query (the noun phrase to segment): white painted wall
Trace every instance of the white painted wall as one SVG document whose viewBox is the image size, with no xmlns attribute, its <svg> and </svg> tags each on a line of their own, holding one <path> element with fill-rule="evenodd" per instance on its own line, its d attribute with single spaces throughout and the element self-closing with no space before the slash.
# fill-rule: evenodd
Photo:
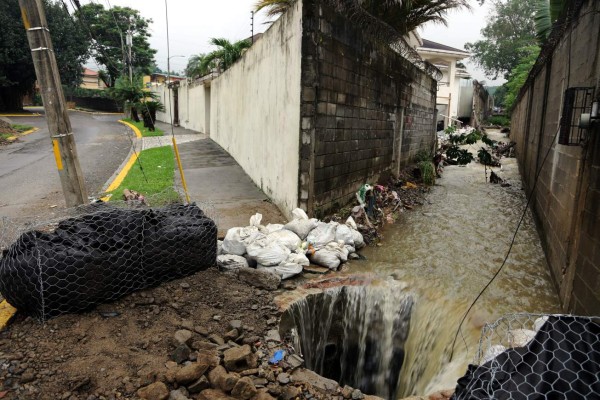
<svg viewBox="0 0 600 400">
<path fill-rule="evenodd" d="M 181 127 L 204 133 L 208 133 L 205 115 L 206 99 L 204 82 L 193 82 L 181 81 L 178 91 L 179 101 L 179 122 Z M 157 113 L 157 120 L 168 123 L 170 122 L 169 108 L 173 97 L 172 90 L 170 90 L 164 85 L 152 87 L 152 91 L 158 95 L 160 100 L 165 107 L 165 112 L 161 112 Z"/>
<path fill-rule="evenodd" d="M 211 85 L 210 137 L 231 154 L 253 180 L 273 201 L 288 216 L 298 203 L 298 192 L 301 76 L 302 10 L 302 2 L 298 1 L 243 55 L 242 59 L 213 81 Z"/>
</svg>

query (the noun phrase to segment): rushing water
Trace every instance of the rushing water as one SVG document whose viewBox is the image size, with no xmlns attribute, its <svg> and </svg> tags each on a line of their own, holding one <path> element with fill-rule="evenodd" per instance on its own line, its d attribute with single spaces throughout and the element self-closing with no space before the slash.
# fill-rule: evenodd
<svg viewBox="0 0 600 400">
<path fill-rule="evenodd" d="M 460 321 L 471 302 L 497 271 L 505 256 L 526 203 L 515 159 L 505 159 L 499 175 L 512 185 L 508 187 L 486 183 L 484 167 L 476 162 L 464 167 L 448 167 L 432 189 L 424 206 L 404 213 L 396 223 L 385 228 L 383 246 L 369 248 L 363 251 L 368 261 L 350 263 L 349 273 L 370 273 L 386 279 L 391 276 L 405 285 L 402 290 L 328 289 L 318 302 L 307 297 L 295 306 L 295 323 L 308 366 L 341 382 L 364 388 L 366 392 L 388 398 L 430 394 L 435 391 L 455 387 L 457 379 L 465 373 L 477 350 L 481 327 L 505 314 L 521 312 L 544 313 L 560 312 L 559 305 L 531 213 L 527 212 L 503 271 L 476 304 L 463 325 L 451 359 L 452 343 Z M 365 363 L 370 363 L 368 353 L 379 357 L 371 375 L 365 374 Z M 402 368 L 397 389 L 392 388 L 395 379 L 388 376 L 399 364 Z M 352 347 L 340 350 L 336 344 L 340 337 Z M 354 377 L 330 368 L 353 368 Z M 370 309 L 379 310 L 379 320 L 385 322 L 374 322 Z M 337 352 L 331 364 L 326 357 Z M 378 350 L 372 350 L 375 343 L 379 345 Z M 474 147 L 470 150 L 475 154 L 478 148 Z M 346 302 L 345 306 L 335 305 Z"/>
<path fill-rule="evenodd" d="M 424 207 L 404 213 L 396 224 L 388 226 L 383 232 L 385 238 L 383 247 L 366 249 L 363 253 L 370 261 L 351 265 L 351 272 L 371 272 L 384 275 L 391 275 L 407 284 L 417 295 L 413 311 L 410 334 L 406 346 L 406 355 L 401 380 L 400 397 L 415 394 L 425 395 L 433 391 L 455 387 L 456 379 L 464 374 L 477 349 L 481 324 L 495 320 L 505 314 L 519 312 L 559 313 L 558 299 L 550 276 L 532 214 L 528 211 L 516 237 L 514 245 L 503 271 L 478 302 L 464 325 L 456 345 L 453 360 L 449 362 L 452 341 L 461 318 L 471 302 L 499 268 L 505 256 L 526 203 L 525 193 L 522 189 L 516 159 L 504 159 L 502 171 L 495 171 L 512 186 L 508 187 L 486 183 L 484 167 L 476 162 L 465 167 L 449 166 L 432 189 Z"/>
</svg>

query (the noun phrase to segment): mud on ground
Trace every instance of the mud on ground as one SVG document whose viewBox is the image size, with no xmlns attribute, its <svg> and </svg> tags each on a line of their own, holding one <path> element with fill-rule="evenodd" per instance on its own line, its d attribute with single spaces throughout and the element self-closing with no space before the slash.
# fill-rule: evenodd
<svg viewBox="0 0 600 400">
<path fill-rule="evenodd" d="M 199 340 L 214 334 L 221 335 L 229 330 L 229 320 L 242 320 L 245 330 L 244 342 L 252 343 L 263 336 L 268 326 L 267 321 L 279 313 L 272 302 L 273 294 L 247 285 L 234 277 L 211 269 L 188 277 L 163 284 L 158 287 L 129 295 L 113 303 L 103 305 L 86 313 L 60 316 L 42 324 L 36 320 L 19 315 L 0 336 L 0 399 L 96 399 L 135 398 L 136 389 L 153 382 L 152 372 L 163 369 L 175 349 L 174 333 L 180 329 L 190 329 Z"/>
</svg>

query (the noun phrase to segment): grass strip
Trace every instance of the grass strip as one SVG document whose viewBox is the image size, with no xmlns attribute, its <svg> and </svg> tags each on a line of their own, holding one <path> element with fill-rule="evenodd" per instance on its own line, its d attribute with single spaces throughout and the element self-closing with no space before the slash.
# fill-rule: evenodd
<svg viewBox="0 0 600 400">
<path fill-rule="evenodd" d="M 159 128 L 155 126 L 155 131 L 149 131 L 147 127 L 144 127 L 144 125 L 142 121 L 138 122 L 133 121 L 135 120 L 128 118 L 126 118 L 122 120 L 125 121 L 137 127 L 140 131 L 141 132 L 143 137 L 147 137 L 164 136 L 164 132 Z"/>
<path fill-rule="evenodd" d="M 173 148 L 169 146 L 147 149 L 139 153 L 139 158 L 133 166 L 119 187 L 112 192 L 111 200 L 118 200 L 122 199 L 123 189 L 129 189 L 138 192 L 145 196 L 148 202 L 152 206 L 158 206 L 180 201 L 179 195 L 174 189 L 174 171 L 175 165 Z"/>
<path fill-rule="evenodd" d="M 22 133 L 30 130 L 35 128 L 33 126 L 17 124 L 13 124 L 12 126 L 11 124 L 12 129 L 16 130 L 17 132 Z"/>
</svg>

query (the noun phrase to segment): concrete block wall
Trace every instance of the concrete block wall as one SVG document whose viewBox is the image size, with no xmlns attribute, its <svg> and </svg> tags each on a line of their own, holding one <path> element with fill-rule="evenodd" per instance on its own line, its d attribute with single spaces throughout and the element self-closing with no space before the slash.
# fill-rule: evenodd
<svg viewBox="0 0 600 400">
<path fill-rule="evenodd" d="M 529 194 L 533 196 L 533 205 L 550 270 L 565 311 L 600 316 L 600 257 L 597 253 L 600 246 L 600 222 L 597 169 L 600 162 L 599 139 L 599 127 L 587 132 L 587 140 L 581 145 L 563 145 L 558 143 L 558 132 L 563 106 L 563 100 L 566 89 L 576 87 L 595 87 L 596 98 L 600 92 L 598 84 L 600 77 L 600 5 L 597 1 L 586 0 L 580 11 L 578 21 L 570 27 L 553 49 L 551 55 L 524 89 L 512 116 L 511 139 L 517 142 L 516 150 L 526 188 Z"/>
<path fill-rule="evenodd" d="M 437 82 L 385 45 L 368 38 L 360 28 L 324 2 L 316 0 L 304 0 L 303 15 L 301 109 L 300 166 L 300 205 L 311 213 L 318 216 L 348 203 L 363 183 L 373 183 L 409 161 L 421 149 L 432 149 L 435 141 L 434 125 Z"/>
</svg>

